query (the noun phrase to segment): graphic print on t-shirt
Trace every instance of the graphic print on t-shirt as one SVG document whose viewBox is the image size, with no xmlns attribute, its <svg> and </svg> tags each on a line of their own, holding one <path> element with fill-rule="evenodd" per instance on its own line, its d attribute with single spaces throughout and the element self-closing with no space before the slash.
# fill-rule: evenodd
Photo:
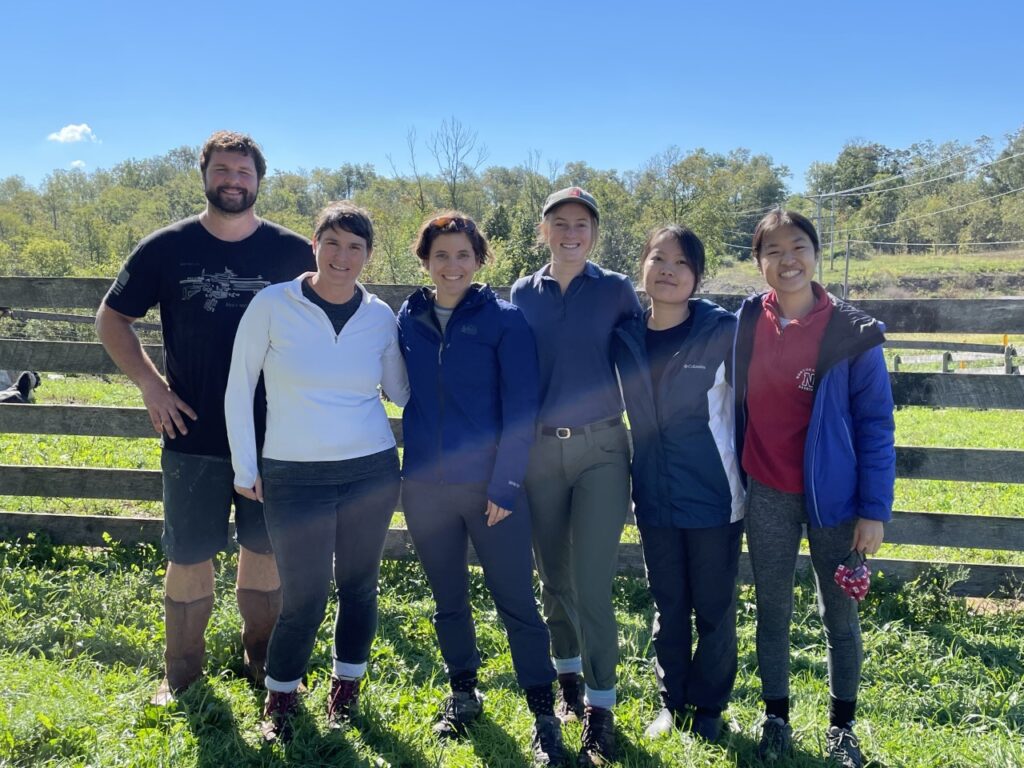
<svg viewBox="0 0 1024 768">
<path fill-rule="evenodd" d="M 264 288 L 270 285 L 271 281 L 263 279 L 261 274 L 254 278 L 239 277 L 231 268 L 225 267 L 222 272 L 207 274 L 206 269 L 202 270 L 200 275 L 188 277 L 179 281 L 182 290 L 181 299 L 186 302 L 201 293 L 204 298 L 203 309 L 212 313 L 220 300 L 239 297 L 243 292 L 254 295 Z"/>
<path fill-rule="evenodd" d="M 814 392 L 815 368 L 804 368 L 797 373 L 796 378 L 798 382 L 797 386 L 801 390 L 809 392 Z"/>
</svg>

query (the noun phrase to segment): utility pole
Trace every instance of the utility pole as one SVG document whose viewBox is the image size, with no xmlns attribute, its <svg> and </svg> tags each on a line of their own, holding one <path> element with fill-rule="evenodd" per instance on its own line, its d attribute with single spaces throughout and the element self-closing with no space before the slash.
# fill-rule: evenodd
<svg viewBox="0 0 1024 768">
<path fill-rule="evenodd" d="M 834 270 L 835 246 L 836 223 L 834 187 L 833 189 L 833 195 L 831 199 L 831 210 L 830 241 L 830 271 Z"/>
<path fill-rule="evenodd" d="M 815 225 L 819 235 L 819 245 L 820 243 L 820 233 L 822 232 L 821 221 L 821 196 L 817 196 L 816 199 Z M 817 276 L 819 283 L 823 284 L 823 278 L 822 261 L 819 257 L 818 262 Z"/>
</svg>

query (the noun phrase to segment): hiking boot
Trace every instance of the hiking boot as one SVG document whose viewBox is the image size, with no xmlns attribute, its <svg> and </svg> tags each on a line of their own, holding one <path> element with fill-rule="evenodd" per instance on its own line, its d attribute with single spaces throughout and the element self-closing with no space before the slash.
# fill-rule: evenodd
<svg viewBox="0 0 1024 768">
<path fill-rule="evenodd" d="M 236 598 L 242 621 L 243 667 L 245 676 L 257 688 L 263 688 L 266 674 L 265 669 L 269 639 L 280 612 L 282 601 L 282 593 L 280 588 L 272 591 L 264 591 L 241 588 L 236 588 Z"/>
<path fill-rule="evenodd" d="M 339 729 L 352 720 L 358 713 L 358 706 L 361 680 L 340 678 L 332 676 L 331 685 L 327 706 L 327 721 L 330 729 Z"/>
<path fill-rule="evenodd" d="M 293 734 L 293 719 L 298 709 L 298 695 L 295 691 L 286 693 L 269 690 L 263 714 L 264 719 L 260 727 L 262 735 L 267 742 L 279 741 L 286 744 L 291 741 Z"/>
<path fill-rule="evenodd" d="M 582 768 L 589 768 L 593 766 L 603 766 L 614 761 L 616 757 L 616 740 L 614 722 L 614 715 L 610 709 L 588 706 L 584 710 L 583 720 L 582 745 L 576 764 Z"/>
<path fill-rule="evenodd" d="M 567 765 L 568 758 L 564 748 L 561 731 L 561 721 L 553 715 L 541 715 L 536 717 L 532 733 L 533 767 L 540 768 L 547 766 L 563 766 Z"/>
<path fill-rule="evenodd" d="M 212 613 L 214 599 L 212 595 L 190 602 L 179 602 L 165 596 L 165 676 L 150 701 L 155 706 L 165 706 L 175 701 L 176 697 L 202 676 L 205 651 L 205 631 Z"/>
<path fill-rule="evenodd" d="M 469 692 L 455 691 L 445 698 L 440 715 L 433 727 L 434 733 L 440 738 L 460 738 L 466 735 L 468 726 L 478 718 L 482 711 L 483 696 L 475 689 Z"/>
<path fill-rule="evenodd" d="M 723 719 L 720 713 L 705 711 L 699 709 L 694 712 L 689 728 L 690 732 L 699 738 L 709 742 L 716 742 L 721 734 L 723 726 Z"/>
<path fill-rule="evenodd" d="M 758 755 L 762 762 L 771 763 L 789 758 L 792 748 L 792 726 L 777 716 L 767 716 L 762 725 L 762 733 L 758 748 Z"/>
<path fill-rule="evenodd" d="M 683 719 L 680 713 L 667 707 L 663 707 L 655 718 L 647 727 L 644 733 L 645 738 L 652 740 L 656 740 L 670 733 L 676 729 L 681 728 L 683 724 Z"/>
<path fill-rule="evenodd" d="M 584 687 L 582 675 L 575 673 L 564 673 L 558 675 L 558 692 L 555 713 L 559 720 L 564 724 L 582 719 L 585 707 L 584 700 Z"/>
<path fill-rule="evenodd" d="M 827 764 L 839 768 L 863 768 L 863 759 L 858 740 L 851 729 L 832 725 L 826 732 Z"/>
</svg>

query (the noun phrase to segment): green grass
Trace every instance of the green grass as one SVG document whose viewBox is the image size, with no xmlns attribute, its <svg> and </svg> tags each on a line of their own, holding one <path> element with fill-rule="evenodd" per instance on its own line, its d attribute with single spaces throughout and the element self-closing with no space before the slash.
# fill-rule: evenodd
<svg viewBox="0 0 1024 768">
<path fill-rule="evenodd" d="M 381 587 L 381 628 L 373 651 L 361 718 L 342 733 L 327 731 L 323 719 L 329 671 L 329 621 L 322 627 L 311 664 L 304 710 L 294 744 L 286 750 L 261 744 L 257 729 L 262 696 L 239 677 L 239 621 L 231 599 L 219 600 L 208 635 L 208 678 L 168 710 L 147 705 L 161 670 L 161 563 L 154 549 L 88 551 L 77 548 L 51 548 L 41 542 L 30 547 L 0 546 L 0 766 L 22 766 L 506 766 L 527 766 L 531 719 L 516 685 L 506 641 L 479 572 L 473 568 L 471 587 L 484 666 L 480 672 L 486 715 L 468 742 L 439 746 L 428 728 L 445 692 L 444 673 L 429 620 L 432 605 L 422 572 L 416 563 L 385 563 Z M 900 590 L 881 579 L 863 606 L 866 658 L 858 730 L 866 753 L 883 766 L 1006 766 L 1024 764 L 1024 612 L 974 616 L 962 600 L 948 598 L 948 583 L 936 578 Z M 752 592 L 742 589 L 739 613 L 740 667 L 727 734 L 720 745 L 705 745 L 683 736 L 646 744 L 641 732 L 656 710 L 657 695 L 650 665 L 650 600 L 642 580 L 620 577 L 615 588 L 621 647 L 618 719 L 623 766 L 754 766 L 759 686 L 755 671 Z M 810 585 L 799 583 L 793 633 L 793 689 L 798 768 L 821 765 L 822 733 L 826 723 L 825 651 Z M 218 594 L 230 596 L 236 562 L 229 556 L 218 570 Z M 566 728 L 567 745 L 579 748 L 579 725 Z"/>
<path fill-rule="evenodd" d="M 1021 282 L 1024 277 L 1024 261 L 1021 251 L 1013 252 L 963 254 L 948 253 L 932 254 L 875 254 L 868 258 L 852 258 L 849 265 L 849 281 L 852 298 L 867 297 L 871 298 L 938 297 L 964 298 L 970 296 L 1019 295 Z M 745 292 L 749 290 L 764 290 L 765 284 L 752 259 L 740 260 L 729 259 L 719 266 L 707 284 L 707 289 L 713 292 Z M 827 243 L 823 249 L 821 281 L 828 285 L 843 284 L 845 267 L 841 248 L 837 248 L 837 257 L 832 268 Z"/>
</svg>

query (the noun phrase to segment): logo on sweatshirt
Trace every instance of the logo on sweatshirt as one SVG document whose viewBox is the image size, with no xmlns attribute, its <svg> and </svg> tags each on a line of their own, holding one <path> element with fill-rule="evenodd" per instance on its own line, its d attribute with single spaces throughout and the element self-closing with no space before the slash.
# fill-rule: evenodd
<svg viewBox="0 0 1024 768">
<path fill-rule="evenodd" d="M 798 372 L 796 376 L 798 389 L 809 392 L 813 392 L 815 379 L 815 368 L 805 368 Z"/>
</svg>

